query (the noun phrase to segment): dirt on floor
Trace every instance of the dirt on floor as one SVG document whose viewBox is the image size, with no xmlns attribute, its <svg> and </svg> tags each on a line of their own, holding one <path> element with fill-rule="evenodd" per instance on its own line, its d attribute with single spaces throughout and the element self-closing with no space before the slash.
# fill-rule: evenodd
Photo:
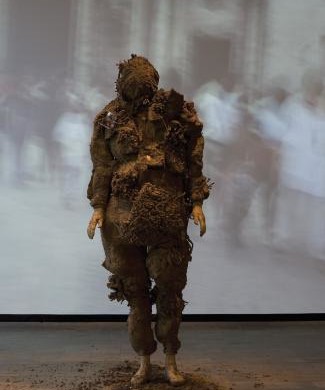
<svg viewBox="0 0 325 390">
<path fill-rule="evenodd" d="M 66 390 L 131 390 L 130 380 L 132 376 L 137 370 L 139 363 L 127 360 L 122 363 L 108 368 L 97 367 L 96 363 L 83 362 L 76 364 L 58 365 L 46 364 L 42 364 L 36 367 L 25 367 L 22 373 L 10 377 L 0 384 L 0 390 L 45 390 L 59 389 Z M 212 381 L 207 377 L 194 373 L 183 373 L 186 378 L 186 383 L 178 388 L 182 390 L 230 390 L 231 388 L 226 389 L 222 386 Z M 144 390 L 170 390 L 175 388 L 168 383 L 165 377 L 164 368 L 153 363 L 151 380 L 140 388 Z"/>
<path fill-rule="evenodd" d="M 105 374 L 105 378 L 109 377 L 109 380 L 112 384 L 107 388 L 110 390 L 128 390 L 133 388 L 130 385 L 130 380 L 133 373 L 137 370 L 138 364 L 133 362 L 125 362 L 122 364 L 117 366 Z M 176 388 L 171 386 L 166 380 L 163 366 L 153 365 L 152 368 L 152 373 L 150 382 L 145 385 L 141 386 L 142 389 L 147 390 L 151 389 L 156 390 L 168 390 Z M 206 378 L 192 374 L 185 374 L 186 382 L 181 388 L 183 390 L 196 390 L 200 389 L 205 390 L 218 390 L 219 388 L 217 384 L 211 382 Z M 93 390 L 92 386 L 91 387 L 80 388 L 80 390 Z"/>
</svg>

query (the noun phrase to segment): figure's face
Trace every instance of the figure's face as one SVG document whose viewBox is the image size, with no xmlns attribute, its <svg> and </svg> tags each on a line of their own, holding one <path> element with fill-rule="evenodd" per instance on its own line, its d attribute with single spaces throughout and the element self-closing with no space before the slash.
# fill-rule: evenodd
<svg viewBox="0 0 325 390">
<path fill-rule="evenodd" d="M 126 101 L 131 101 L 148 98 L 149 100 L 154 95 L 158 88 L 159 76 L 156 70 L 147 60 L 140 57 L 135 57 L 120 66 L 120 71 L 117 83 L 118 91 Z"/>
</svg>

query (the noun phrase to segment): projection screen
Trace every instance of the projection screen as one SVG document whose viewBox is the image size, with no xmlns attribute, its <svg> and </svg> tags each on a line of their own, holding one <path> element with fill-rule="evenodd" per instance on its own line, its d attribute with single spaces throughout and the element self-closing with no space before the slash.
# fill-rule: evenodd
<svg viewBox="0 0 325 390">
<path fill-rule="evenodd" d="M 107 300 L 107 271 L 101 266 L 104 256 L 98 230 L 92 242 L 85 233 L 92 210 L 85 194 L 91 173 L 89 146 L 93 120 L 97 112 L 114 97 L 118 62 L 135 53 L 146 57 L 159 69 L 161 88 L 172 88 L 184 94 L 186 99 L 194 102 L 204 126 L 205 143 L 204 172 L 215 183 L 210 197 L 204 204 L 208 232 L 200 239 L 198 227 L 190 220 L 189 233 L 194 245 L 193 258 L 189 266 L 188 281 L 184 296 L 187 314 L 266 313 L 306 313 L 325 312 L 325 95 L 323 87 L 325 63 L 325 8 L 323 0 L 155 0 L 0 0 L 0 158 L 1 212 L 0 314 L 119 314 L 128 312 L 127 305 Z"/>
</svg>

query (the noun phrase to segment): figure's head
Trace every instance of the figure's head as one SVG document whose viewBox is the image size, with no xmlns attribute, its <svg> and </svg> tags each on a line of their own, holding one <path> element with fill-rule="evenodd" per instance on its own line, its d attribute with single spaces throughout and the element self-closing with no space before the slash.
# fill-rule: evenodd
<svg viewBox="0 0 325 390">
<path fill-rule="evenodd" d="M 116 83 L 116 89 L 119 95 L 126 101 L 130 102 L 142 99 L 151 99 L 158 89 L 159 75 L 157 71 L 151 63 L 146 58 L 132 54 L 130 59 L 124 61 L 118 64 L 119 70 L 119 74 Z"/>
</svg>

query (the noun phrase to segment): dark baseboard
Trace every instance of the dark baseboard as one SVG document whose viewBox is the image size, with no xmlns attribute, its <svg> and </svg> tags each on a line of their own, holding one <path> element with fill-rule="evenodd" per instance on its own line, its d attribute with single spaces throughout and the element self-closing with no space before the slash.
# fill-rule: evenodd
<svg viewBox="0 0 325 390">
<path fill-rule="evenodd" d="M 325 313 L 296 313 L 294 314 L 183 314 L 183 322 L 274 322 L 297 321 L 325 321 Z M 127 319 L 127 315 L 116 315 L 104 314 L 90 315 L 84 314 L 82 315 L 66 314 L 0 314 L 0 322 L 125 322 Z M 155 316 L 153 316 L 153 320 L 155 320 Z"/>
</svg>

